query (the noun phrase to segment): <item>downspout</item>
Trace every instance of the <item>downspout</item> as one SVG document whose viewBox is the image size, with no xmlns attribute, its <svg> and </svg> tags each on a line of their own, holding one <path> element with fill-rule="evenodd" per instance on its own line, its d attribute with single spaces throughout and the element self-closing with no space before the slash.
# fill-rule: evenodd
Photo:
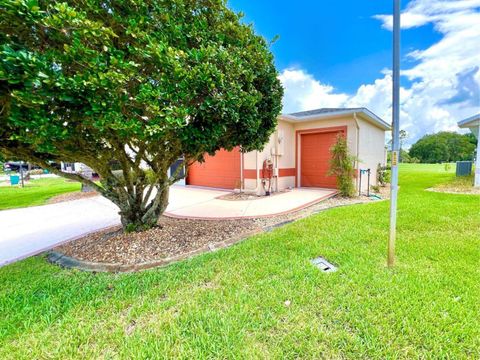
<svg viewBox="0 0 480 360">
<path fill-rule="evenodd" d="M 278 188 L 279 188 L 278 184 L 279 180 L 279 175 L 278 156 L 278 125 L 275 132 L 274 142 L 275 140 L 274 149 L 274 153 L 275 151 L 274 158 L 274 166 L 275 184 L 275 191 L 278 192 Z"/>
<path fill-rule="evenodd" d="M 353 115 L 355 124 L 357 130 L 356 133 L 356 164 L 357 172 L 359 172 L 359 150 L 360 128 L 356 112 L 355 111 Z M 358 175 L 357 182 L 357 187 L 361 192 L 361 189 L 359 189 L 359 177 Z"/>
</svg>

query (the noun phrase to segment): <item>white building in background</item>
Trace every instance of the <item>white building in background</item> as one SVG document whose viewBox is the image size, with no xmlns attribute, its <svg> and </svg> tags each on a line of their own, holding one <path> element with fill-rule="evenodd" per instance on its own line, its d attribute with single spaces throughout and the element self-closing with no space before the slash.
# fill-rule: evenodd
<svg viewBox="0 0 480 360">
<path fill-rule="evenodd" d="M 473 116 L 458 122 L 458 126 L 461 128 L 467 128 L 476 136 L 477 140 L 476 158 L 475 167 L 475 174 L 474 187 L 480 187 L 480 113 Z"/>
<path fill-rule="evenodd" d="M 91 168 L 86 165 L 82 163 L 76 162 L 61 162 L 61 170 L 62 172 L 71 173 L 78 173 L 83 175 L 89 178 L 91 178 L 94 173 L 94 172 Z"/>
</svg>

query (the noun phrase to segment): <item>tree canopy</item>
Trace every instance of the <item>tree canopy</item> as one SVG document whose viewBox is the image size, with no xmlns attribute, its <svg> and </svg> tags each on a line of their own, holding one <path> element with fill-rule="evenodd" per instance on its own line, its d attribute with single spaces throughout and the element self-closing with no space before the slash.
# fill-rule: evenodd
<svg viewBox="0 0 480 360">
<path fill-rule="evenodd" d="M 434 134 L 426 135 L 413 144 L 409 152 L 410 157 L 419 159 L 423 163 L 432 163 L 449 162 L 467 160 L 472 160 L 475 149 L 475 145 L 469 135 L 464 135 L 452 132 L 441 132 Z"/>
<path fill-rule="evenodd" d="M 242 23 L 239 15 L 228 9 L 223 0 L 134 0 L 102 1 L 80 0 L 60 2 L 29 0 L 4 0 L 0 5 L 0 150 L 6 157 L 14 156 L 48 168 L 48 160 L 84 162 L 102 177 L 101 186 L 79 176 L 62 174 L 91 185 L 119 206 L 124 226 L 130 225 L 134 228 L 152 226 L 166 207 L 168 196 L 168 186 L 176 180 L 175 176 L 167 177 L 167 169 L 181 156 L 187 163 L 202 159 L 204 153 L 212 154 L 220 148 L 231 149 L 239 145 L 244 151 L 262 148 L 276 125 L 276 118 L 281 110 L 282 89 L 267 42 L 255 34 L 251 26 Z M 112 163 L 118 164 L 123 176 L 116 176 L 112 170 Z M 148 177 L 147 169 L 155 175 Z"/>
</svg>

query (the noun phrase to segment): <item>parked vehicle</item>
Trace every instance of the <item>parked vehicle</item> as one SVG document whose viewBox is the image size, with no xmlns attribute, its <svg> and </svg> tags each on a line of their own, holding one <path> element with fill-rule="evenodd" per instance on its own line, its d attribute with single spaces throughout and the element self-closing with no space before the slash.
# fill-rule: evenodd
<svg viewBox="0 0 480 360">
<path fill-rule="evenodd" d="M 3 168 L 4 172 L 17 172 L 21 171 L 22 168 L 24 170 L 22 171 L 27 171 L 29 169 L 29 165 L 26 163 L 18 161 L 8 161 L 10 162 L 6 162 L 3 164 Z M 35 165 L 30 165 L 30 169 L 39 169 L 41 168 Z"/>
</svg>

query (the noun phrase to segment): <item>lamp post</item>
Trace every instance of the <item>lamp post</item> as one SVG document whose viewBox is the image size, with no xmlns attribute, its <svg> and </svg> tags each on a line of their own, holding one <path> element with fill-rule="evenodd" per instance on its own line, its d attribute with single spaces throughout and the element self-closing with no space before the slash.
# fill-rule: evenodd
<svg viewBox="0 0 480 360">
<path fill-rule="evenodd" d="M 390 230 L 388 246 L 388 254 L 387 263 L 389 267 L 393 267 L 395 263 L 395 249 L 396 231 L 397 209 L 398 185 L 398 173 L 399 151 L 399 128 L 400 106 L 399 102 L 400 92 L 400 0 L 393 0 L 394 7 L 393 16 L 393 68 L 392 81 L 393 86 L 392 107 L 392 145 L 391 168 L 391 189 L 390 212 Z"/>
</svg>

